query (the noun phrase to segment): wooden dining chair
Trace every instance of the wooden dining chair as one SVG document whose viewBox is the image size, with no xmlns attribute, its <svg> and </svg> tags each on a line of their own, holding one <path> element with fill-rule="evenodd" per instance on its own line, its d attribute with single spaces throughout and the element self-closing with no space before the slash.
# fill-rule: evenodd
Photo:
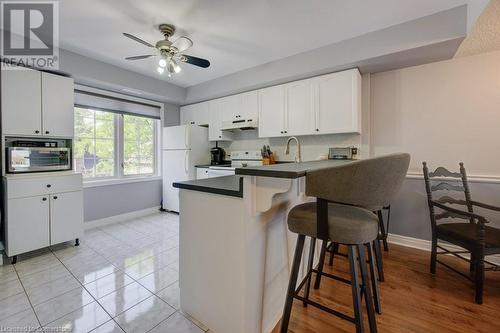
<svg viewBox="0 0 500 333">
<path fill-rule="evenodd" d="M 429 209 L 432 234 L 432 245 L 430 269 L 432 274 L 436 274 L 436 263 L 439 263 L 473 282 L 475 286 L 475 302 L 482 305 L 483 299 L 484 272 L 500 270 L 500 266 L 486 260 L 484 256 L 500 254 L 500 229 L 488 226 L 488 220 L 474 211 L 476 207 L 487 210 L 500 212 L 500 207 L 479 202 L 472 200 L 465 170 L 463 163 L 460 163 L 460 172 L 451 172 L 442 167 L 438 167 L 434 172 L 429 172 L 426 162 L 422 162 Z M 464 273 L 438 259 L 437 256 L 442 254 L 453 255 L 469 263 L 469 274 Z M 462 247 L 457 251 L 448 249 L 437 243 L 440 240 Z M 444 193 L 460 192 L 463 198 L 457 198 L 447 195 L 443 195 L 438 198 L 433 198 L 436 192 Z M 448 219 L 463 219 L 467 222 L 453 222 Z M 443 223 L 437 223 L 444 218 L 449 220 Z M 451 206 L 457 205 L 462 206 L 462 210 Z M 470 259 L 466 258 L 463 254 L 470 254 Z"/>
</svg>

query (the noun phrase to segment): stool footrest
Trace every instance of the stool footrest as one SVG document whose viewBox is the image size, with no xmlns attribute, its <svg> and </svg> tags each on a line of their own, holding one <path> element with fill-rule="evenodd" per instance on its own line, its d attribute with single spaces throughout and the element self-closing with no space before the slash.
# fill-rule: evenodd
<svg viewBox="0 0 500 333">
<path fill-rule="evenodd" d="M 353 323 L 355 323 L 355 319 L 345 314 L 335 310 L 327 307 L 321 304 L 298 295 L 296 295 L 293 297 L 303 302 L 320 309 L 331 314 Z"/>
</svg>

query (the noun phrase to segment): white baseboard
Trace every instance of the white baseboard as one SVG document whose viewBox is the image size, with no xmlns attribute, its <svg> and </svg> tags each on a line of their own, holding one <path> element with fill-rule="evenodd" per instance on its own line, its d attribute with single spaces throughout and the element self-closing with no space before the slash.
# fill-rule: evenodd
<svg viewBox="0 0 500 333">
<path fill-rule="evenodd" d="M 153 207 L 121 214 L 108 217 L 100 219 L 88 221 L 84 222 L 84 230 L 92 229 L 93 228 L 100 227 L 120 222 L 130 219 L 138 218 L 144 216 L 159 212 L 160 207 L 158 205 L 157 207 Z"/>
<path fill-rule="evenodd" d="M 394 244 L 416 249 L 422 250 L 430 252 L 431 250 L 431 241 L 427 240 L 419 239 L 411 237 L 393 234 L 389 233 L 388 238 L 388 242 Z M 495 264 L 500 265 L 500 255 L 492 255 L 487 257 L 487 260 Z M 452 251 L 456 251 L 461 249 L 460 247 L 447 243 L 439 242 L 439 245 L 444 245 L 448 249 Z M 465 257 L 470 257 L 467 255 L 462 255 Z"/>
</svg>

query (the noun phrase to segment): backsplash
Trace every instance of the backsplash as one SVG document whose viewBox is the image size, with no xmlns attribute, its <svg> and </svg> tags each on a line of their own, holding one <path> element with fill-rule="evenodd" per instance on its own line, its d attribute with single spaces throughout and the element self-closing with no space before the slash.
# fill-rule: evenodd
<svg viewBox="0 0 500 333">
<path fill-rule="evenodd" d="M 300 136 L 298 138 L 301 144 L 302 154 L 303 161 L 318 160 L 322 154 L 328 154 L 328 148 L 336 146 L 341 147 L 353 146 L 358 148 L 358 158 L 368 157 L 368 149 L 361 145 L 361 135 L 357 134 L 336 134 L 332 135 L 322 135 Z M 228 154 L 232 151 L 241 150 L 257 150 L 261 149 L 263 145 L 269 145 L 272 151 L 276 153 L 277 160 L 282 161 L 293 161 L 296 153 L 295 143 L 291 142 L 290 155 L 285 155 L 286 143 L 288 137 L 268 138 L 258 138 L 258 130 L 249 130 L 235 133 L 234 141 L 228 142 L 219 142 L 219 146 L 225 149 Z"/>
</svg>

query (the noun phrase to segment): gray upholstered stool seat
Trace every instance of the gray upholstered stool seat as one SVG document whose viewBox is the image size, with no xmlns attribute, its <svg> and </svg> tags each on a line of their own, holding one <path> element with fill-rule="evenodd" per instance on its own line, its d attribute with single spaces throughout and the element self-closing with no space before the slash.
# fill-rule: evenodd
<svg viewBox="0 0 500 333">
<path fill-rule="evenodd" d="M 329 239 L 333 242 L 347 244 L 363 244 L 372 242 L 378 235 L 378 217 L 370 211 L 365 209 L 347 205 L 328 203 L 328 210 Z M 316 238 L 317 229 L 316 202 L 311 202 L 295 206 L 290 212 L 288 216 L 288 224 L 289 230 L 295 233 L 304 235 Z"/>
</svg>

